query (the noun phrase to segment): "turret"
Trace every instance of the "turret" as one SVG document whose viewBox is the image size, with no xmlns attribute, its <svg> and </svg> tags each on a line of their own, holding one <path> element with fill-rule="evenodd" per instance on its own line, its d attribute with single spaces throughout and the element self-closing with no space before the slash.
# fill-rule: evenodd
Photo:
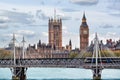
<svg viewBox="0 0 120 80">
<path fill-rule="evenodd" d="M 82 20 L 82 22 L 86 22 L 86 19 L 85 12 L 84 12 Z"/>
<path fill-rule="evenodd" d="M 72 45 L 71 38 L 69 42 L 70 50 L 72 50 Z"/>
</svg>

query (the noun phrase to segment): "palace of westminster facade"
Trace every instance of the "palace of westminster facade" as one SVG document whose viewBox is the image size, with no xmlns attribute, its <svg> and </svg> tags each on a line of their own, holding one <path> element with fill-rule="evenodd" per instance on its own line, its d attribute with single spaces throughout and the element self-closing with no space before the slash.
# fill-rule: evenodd
<svg viewBox="0 0 120 80">
<path fill-rule="evenodd" d="M 54 17 L 55 18 L 49 19 L 48 24 L 48 32 L 49 36 L 48 37 L 49 41 L 48 39 L 49 43 L 47 44 L 43 43 L 42 44 L 40 39 L 39 42 L 36 44 L 38 45 L 32 45 L 34 46 L 29 45 L 27 49 L 27 53 L 25 54 L 28 54 L 32 56 L 34 59 L 34 57 L 45 58 L 64 58 L 68 57 L 70 52 L 72 49 L 72 43 L 70 39 L 68 46 L 67 44 L 66 47 L 63 47 L 62 44 L 62 19 L 58 19 Z M 86 21 L 85 12 L 83 15 L 82 22 L 80 26 L 80 50 L 83 50 L 87 48 L 89 43 L 88 44 L 89 40 L 89 28 Z M 37 55 L 38 54 L 40 55 Z"/>
<path fill-rule="evenodd" d="M 50 43 L 46 44 L 41 42 L 41 39 L 37 44 L 31 45 L 29 44 L 25 53 L 26 54 L 26 58 L 30 58 L 28 57 L 35 58 L 67 58 L 69 57 L 69 53 L 73 52 L 74 53 L 80 53 L 80 51 L 85 50 L 89 51 L 93 51 L 93 49 L 94 45 L 92 41 L 90 45 L 89 44 L 89 25 L 88 27 L 85 14 L 84 12 L 83 16 L 79 31 L 80 44 L 80 48 L 78 48 L 72 49 L 72 43 L 70 39 L 69 44 L 64 47 L 62 45 L 62 19 L 57 19 L 54 15 L 54 18 L 49 19 L 48 24 L 48 35 L 49 33 L 48 40 L 49 38 L 48 42 Z M 108 48 L 113 51 L 119 51 L 120 49 L 120 40 L 116 41 L 116 42 L 111 39 L 107 40 L 106 39 L 106 44 L 103 44 L 103 43 L 102 39 L 99 44 L 102 45 L 103 51 L 106 48 Z M 7 47 L 6 49 L 8 50 L 12 49 L 12 46 L 10 42 L 8 49 Z M 18 50 L 20 51 L 20 49 L 18 46 Z M 19 52 L 18 55 L 20 55 Z"/>
<path fill-rule="evenodd" d="M 50 43 L 46 44 L 41 42 L 41 40 L 38 40 L 40 41 L 36 44 L 32 45 L 29 44 L 25 53 L 26 54 L 26 58 L 30 58 L 28 57 L 33 58 L 67 58 L 69 57 L 69 53 L 72 51 L 75 51 L 80 52 L 82 50 L 86 49 L 88 47 L 89 41 L 89 28 L 86 21 L 85 12 L 83 15 L 82 22 L 80 26 L 80 32 L 79 30 L 80 34 L 79 32 L 80 36 L 80 49 L 77 49 L 79 48 L 73 50 L 72 47 L 72 43 L 70 39 L 69 44 L 64 47 L 62 45 L 62 19 L 57 19 L 54 15 L 54 18 L 49 19 L 48 24 L 48 35 L 49 33 L 48 40 L 49 38 L 48 42 Z M 8 48 L 5 49 L 13 49 L 9 47 L 11 46 L 12 48 L 12 46 L 10 43 Z M 18 47 L 19 48 L 15 47 L 19 50 L 17 51 L 20 52 L 21 49 Z M 16 55 L 20 56 L 19 55 L 21 54 L 17 53 Z"/>
</svg>

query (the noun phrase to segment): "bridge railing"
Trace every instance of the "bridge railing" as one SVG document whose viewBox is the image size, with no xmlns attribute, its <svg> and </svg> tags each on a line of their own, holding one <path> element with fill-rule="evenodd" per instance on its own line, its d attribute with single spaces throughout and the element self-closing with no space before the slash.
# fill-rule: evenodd
<svg viewBox="0 0 120 80">
<path fill-rule="evenodd" d="M 84 68 L 88 69 L 92 68 L 91 69 L 96 66 L 95 63 L 87 62 L 88 63 L 84 62 L 87 60 L 80 58 L 73 58 L 75 59 L 71 58 L 44 58 L 40 59 L 16 59 L 16 65 L 14 65 L 14 60 L 12 59 L 0 59 L 0 67 L 58 67 L 73 68 Z M 114 62 L 105 63 L 98 63 L 99 68 L 100 67 L 107 68 L 120 68 L 120 58 L 115 58 L 111 60 Z M 100 65 L 102 64 L 102 66 Z"/>
<path fill-rule="evenodd" d="M 11 67 L 15 66 L 20 67 L 82 67 L 82 65 L 84 61 L 83 59 L 75 58 L 77 59 L 69 58 L 59 58 L 61 59 L 57 58 L 46 58 L 48 59 L 44 58 L 42 59 L 17 59 L 16 62 L 17 62 L 16 65 L 14 65 L 13 60 L 8 59 L 6 60 L 0 60 L 0 67 L 4 66 L 5 67 Z"/>
</svg>

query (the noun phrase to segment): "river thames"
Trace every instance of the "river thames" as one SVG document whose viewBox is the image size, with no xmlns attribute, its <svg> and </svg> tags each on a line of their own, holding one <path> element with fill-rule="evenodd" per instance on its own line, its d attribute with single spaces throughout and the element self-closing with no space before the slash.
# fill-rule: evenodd
<svg viewBox="0 0 120 80">
<path fill-rule="evenodd" d="M 83 69 L 67 68 L 29 68 L 27 71 L 27 80 L 32 80 L 30 79 L 35 80 L 91 80 L 92 78 L 92 71 L 90 70 Z M 109 80 L 120 80 L 120 70 L 118 69 L 104 69 L 102 72 L 102 80 L 106 79 Z M 6 68 L 0 68 L 0 80 L 11 80 L 11 76 L 12 76 L 10 69 Z"/>
</svg>

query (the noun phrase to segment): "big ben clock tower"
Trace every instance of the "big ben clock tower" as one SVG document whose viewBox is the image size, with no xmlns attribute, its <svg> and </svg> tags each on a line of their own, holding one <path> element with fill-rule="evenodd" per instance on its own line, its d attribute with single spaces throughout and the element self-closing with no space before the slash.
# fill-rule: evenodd
<svg viewBox="0 0 120 80">
<path fill-rule="evenodd" d="M 84 12 L 82 20 L 82 24 L 80 26 L 80 50 L 83 50 L 87 48 L 89 43 L 89 28 L 86 21 L 85 13 Z"/>
</svg>

